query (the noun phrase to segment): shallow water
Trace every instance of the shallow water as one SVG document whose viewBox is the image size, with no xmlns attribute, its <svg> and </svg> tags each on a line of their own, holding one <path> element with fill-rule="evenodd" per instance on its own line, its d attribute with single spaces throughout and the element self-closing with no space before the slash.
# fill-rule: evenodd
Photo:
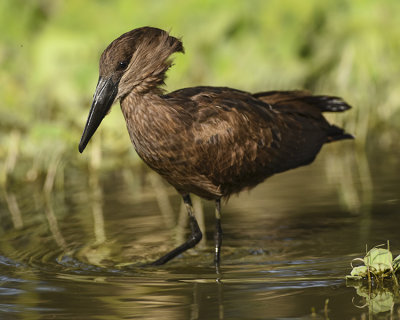
<svg viewBox="0 0 400 320">
<path fill-rule="evenodd" d="M 49 193 L 43 191 L 43 182 L 13 184 L 2 192 L 0 207 L 0 319 L 282 319 L 400 319 L 399 292 L 391 290 L 370 293 L 369 298 L 361 297 L 363 290 L 346 286 L 345 275 L 351 271 L 350 263 L 353 258 L 364 256 L 366 244 L 370 247 L 389 241 L 395 255 L 399 254 L 400 168 L 397 154 L 375 156 L 355 153 L 350 141 L 345 147 L 327 146 L 313 165 L 275 176 L 253 190 L 231 198 L 223 207 L 223 231 L 222 265 L 218 274 L 213 265 L 213 203 L 193 199 L 201 226 L 207 238 L 198 246 L 164 266 L 150 267 L 146 265 L 182 241 L 187 234 L 186 215 L 182 210 L 180 198 L 156 176 L 144 168 L 86 172 L 65 168 L 63 176 L 55 179 L 55 184 Z"/>
</svg>

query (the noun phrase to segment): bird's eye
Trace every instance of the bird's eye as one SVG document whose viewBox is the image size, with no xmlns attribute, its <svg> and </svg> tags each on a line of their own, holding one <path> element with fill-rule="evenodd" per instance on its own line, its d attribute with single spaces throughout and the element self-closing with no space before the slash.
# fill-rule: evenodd
<svg viewBox="0 0 400 320">
<path fill-rule="evenodd" d="M 122 61 L 118 63 L 117 70 L 120 71 L 125 70 L 127 67 L 128 66 L 128 62 L 126 61 Z"/>
</svg>

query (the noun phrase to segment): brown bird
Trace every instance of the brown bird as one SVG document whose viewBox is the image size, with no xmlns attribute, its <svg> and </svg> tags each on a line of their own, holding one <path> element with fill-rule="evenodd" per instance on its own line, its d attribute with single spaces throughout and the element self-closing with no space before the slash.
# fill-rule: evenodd
<svg viewBox="0 0 400 320">
<path fill-rule="evenodd" d="M 321 112 L 342 112 L 351 107 L 340 98 L 329 96 L 315 96 L 303 91 L 275 91 L 252 93 L 229 88 L 204 86 L 181 89 L 167 94 L 162 89 L 166 72 L 171 65 L 170 56 L 176 52 L 184 52 L 182 42 L 165 31 L 150 27 L 143 27 L 125 33 L 111 43 L 100 56 L 99 77 L 92 104 L 78 150 L 82 152 L 115 101 L 119 99 L 131 140 L 138 154 L 148 166 L 165 178 L 182 195 L 189 217 L 191 235 L 185 243 L 155 261 L 153 265 L 161 265 L 194 246 L 201 240 L 202 234 L 194 215 L 190 196 L 190 192 L 206 199 L 216 201 L 215 264 L 219 266 L 222 237 L 220 200 L 245 189 L 252 188 L 274 174 L 312 163 L 324 143 L 354 138 L 342 129 L 327 122 Z"/>
</svg>

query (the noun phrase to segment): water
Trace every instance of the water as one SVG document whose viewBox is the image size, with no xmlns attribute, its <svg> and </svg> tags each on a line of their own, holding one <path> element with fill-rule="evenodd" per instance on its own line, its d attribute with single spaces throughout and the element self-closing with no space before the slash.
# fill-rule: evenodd
<svg viewBox="0 0 400 320">
<path fill-rule="evenodd" d="M 2 193 L 0 207 L 0 319 L 368 319 L 400 319 L 399 290 L 374 291 L 365 297 L 362 290 L 346 286 L 345 275 L 351 271 L 350 263 L 353 258 L 364 256 L 366 243 L 369 247 L 389 241 L 395 255 L 399 254 L 400 169 L 396 154 L 375 155 L 356 154 L 350 142 L 346 147 L 327 146 L 313 165 L 273 177 L 253 190 L 231 198 L 223 207 L 223 225 L 224 233 L 221 270 L 218 274 L 213 265 L 213 203 L 194 201 L 198 213 L 205 211 L 198 219 L 207 239 L 194 249 L 160 267 L 144 266 L 181 242 L 187 234 L 186 215 L 181 212 L 181 200 L 173 190 L 144 168 L 103 171 L 86 171 L 65 168 L 64 175 L 57 175 L 49 193 L 43 192 L 44 181 L 13 183 Z"/>
</svg>

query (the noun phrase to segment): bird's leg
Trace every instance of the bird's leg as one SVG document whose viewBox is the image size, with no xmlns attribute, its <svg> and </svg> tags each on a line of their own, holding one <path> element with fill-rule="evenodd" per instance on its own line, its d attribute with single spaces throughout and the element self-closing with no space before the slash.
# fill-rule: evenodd
<svg viewBox="0 0 400 320">
<path fill-rule="evenodd" d="M 217 199 L 216 202 L 215 214 L 216 216 L 216 228 L 214 237 L 215 241 L 215 246 L 214 265 L 218 267 L 220 263 L 220 254 L 222 242 L 222 234 L 223 234 L 221 226 L 221 203 L 220 199 Z"/>
<path fill-rule="evenodd" d="M 195 218 L 191 200 L 189 194 L 185 194 L 183 198 L 189 217 L 189 221 L 191 232 L 190 237 L 181 245 L 171 251 L 152 263 L 152 265 L 160 265 L 164 264 L 175 257 L 189 249 L 194 247 L 202 238 L 202 233 L 198 225 L 196 218 Z"/>
</svg>

